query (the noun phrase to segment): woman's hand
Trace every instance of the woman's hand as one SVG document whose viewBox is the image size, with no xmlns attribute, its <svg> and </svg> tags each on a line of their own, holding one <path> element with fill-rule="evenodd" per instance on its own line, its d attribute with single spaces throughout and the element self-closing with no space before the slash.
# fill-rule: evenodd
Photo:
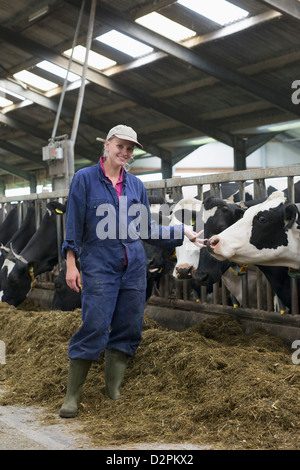
<svg viewBox="0 0 300 470">
<path fill-rule="evenodd" d="M 71 250 L 70 249 L 67 253 L 66 262 L 67 267 L 66 274 L 66 282 L 69 287 L 73 290 L 77 292 L 81 291 L 81 279 L 80 274 L 76 266 L 75 257 L 75 253 Z"/>
<path fill-rule="evenodd" d="M 184 233 L 190 241 L 200 248 L 202 247 L 206 247 L 206 245 L 202 243 L 207 241 L 207 239 L 202 239 L 198 238 L 203 232 L 205 230 L 201 230 L 201 231 L 197 233 L 187 227 L 184 227 Z"/>
</svg>

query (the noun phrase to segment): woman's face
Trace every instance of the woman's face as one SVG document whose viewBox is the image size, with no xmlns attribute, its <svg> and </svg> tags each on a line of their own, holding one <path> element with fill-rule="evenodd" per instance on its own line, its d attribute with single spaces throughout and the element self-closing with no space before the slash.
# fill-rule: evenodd
<svg viewBox="0 0 300 470">
<path fill-rule="evenodd" d="M 130 159 L 132 157 L 134 149 L 134 143 L 132 142 L 115 137 L 110 140 L 105 142 L 107 158 L 108 157 L 111 163 L 115 166 L 123 167 Z"/>
</svg>

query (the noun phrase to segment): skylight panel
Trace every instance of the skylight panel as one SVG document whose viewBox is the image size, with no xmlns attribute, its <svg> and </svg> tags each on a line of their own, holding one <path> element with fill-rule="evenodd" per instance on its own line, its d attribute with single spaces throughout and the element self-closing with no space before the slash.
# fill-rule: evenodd
<svg viewBox="0 0 300 470">
<path fill-rule="evenodd" d="M 196 32 L 189 29 L 180 24 L 175 22 L 156 12 L 151 13 L 146 15 L 135 20 L 139 24 L 163 36 L 176 42 L 179 42 L 196 35 Z"/>
<path fill-rule="evenodd" d="M 56 65 L 46 60 L 45 60 L 35 65 L 38 67 L 53 74 L 62 78 L 65 79 L 65 78 L 67 74 L 67 70 L 64 68 Z M 68 81 L 73 82 L 79 80 L 81 77 L 78 75 L 69 71 L 68 76 Z"/>
<path fill-rule="evenodd" d="M 49 80 L 43 78 L 26 70 L 23 70 L 13 75 L 16 79 L 21 81 L 38 89 L 44 92 L 48 91 L 58 86 L 59 85 Z"/>
<path fill-rule="evenodd" d="M 99 70 L 103 70 L 116 64 L 116 62 L 102 55 L 90 50 L 88 60 L 88 65 L 92 68 Z M 83 63 L 85 62 L 86 48 L 82 46 L 76 46 L 73 51 L 73 58 L 79 62 Z M 63 53 L 68 56 L 71 56 L 72 52 L 72 48 L 68 50 Z"/>
<path fill-rule="evenodd" d="M 144 44 L 139 41 L 128 36 L 115 30 L 110 31 L 97 37 L 96 40 L 97 40 L 135 58 L 143 56 L 153 52 L 153 48 Z"/>
<path fill-rule="evenodd" d="M 6 106 L 8 106 L 14 103 L 13 102 L 13 101 L 10 100 L 0 96 L 0 108 L 2 108 Z"/>
<path fill-rule="evenodd" d="M 249 12 L 241 8 L 236 6 L 229 2 L 225 0 L 178 0 L 177 3 L 221 25 L 232 23 L 240 20 L 248 16 Z"/>
</svg>

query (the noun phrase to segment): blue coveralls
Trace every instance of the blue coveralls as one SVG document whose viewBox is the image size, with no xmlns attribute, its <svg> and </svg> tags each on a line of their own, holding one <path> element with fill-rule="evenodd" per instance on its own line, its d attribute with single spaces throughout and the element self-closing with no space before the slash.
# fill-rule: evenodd
<svg viewBox="0 0 300 470">
<path fill-rule="evenodd" d="M 72 336 L 69 346 L 69 358 L 97 361 L 101 352 L 106 348 L 119 350 L 132 357 L 141 341 L 146 285 L 146 272 L 147 258 L 139 236 L 131 236 L 123 230 L 120 239 L 119 234 L 120 219 L 125 217 L 127 227 L 135 221 L 137 216 L 125 214 L 124 203 L 121 211 L 119 211 L 119 199 L 115 189 L 105 176 L 99 162 L 97 165 L 79 170 L 74 176 L 69 191 L 66 214 L 66 233 L 61 252 L 65 258 L 68 249 L 74 250 L 76 258 L 80 257 L 80 263 L 82 275 L 82 327 Z M 142 204 L 147 208 L 149 219 L 146 239 L 153 235 L 157 239 L 150 242 L 158 245 L 163 237 L 163 242 L 174 246 L 181 245 L 184 237 L 183 226 L 161 227 L 151 221 L 147 193 L 142 181 L 124 170 L 122 195 L 129 209 L 133 204 L 136 209 Z M 111 220 L 116 222 L 116 237 L 99 239 L 99 228 L 107 220 L 108 211 L 101 210 L 107 206 L 114 210 L 116 216 Z M 124 247 L 127 255 L 127 265 L 124 265 Z M 165 235 L 168 230 L 169 237 Z"/>
</svg>

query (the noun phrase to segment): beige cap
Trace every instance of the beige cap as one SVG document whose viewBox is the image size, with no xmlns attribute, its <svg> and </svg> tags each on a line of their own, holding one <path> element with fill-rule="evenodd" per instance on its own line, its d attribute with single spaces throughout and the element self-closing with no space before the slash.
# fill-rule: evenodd
<svg viewBox="0 0 300 470">
<path fill-rule="evenodd" d="M 114 136 L 120 139 L 122 139 L 134 142 L 135 144 L 141 148 L 143 148 L 143 146 L 138 142 L 137 138 L 137 134 L 131 127 L 124 125 L 117 125 L 110 130 L 107 135 L 106 140 L 108 140 Z"/>
</svg>

